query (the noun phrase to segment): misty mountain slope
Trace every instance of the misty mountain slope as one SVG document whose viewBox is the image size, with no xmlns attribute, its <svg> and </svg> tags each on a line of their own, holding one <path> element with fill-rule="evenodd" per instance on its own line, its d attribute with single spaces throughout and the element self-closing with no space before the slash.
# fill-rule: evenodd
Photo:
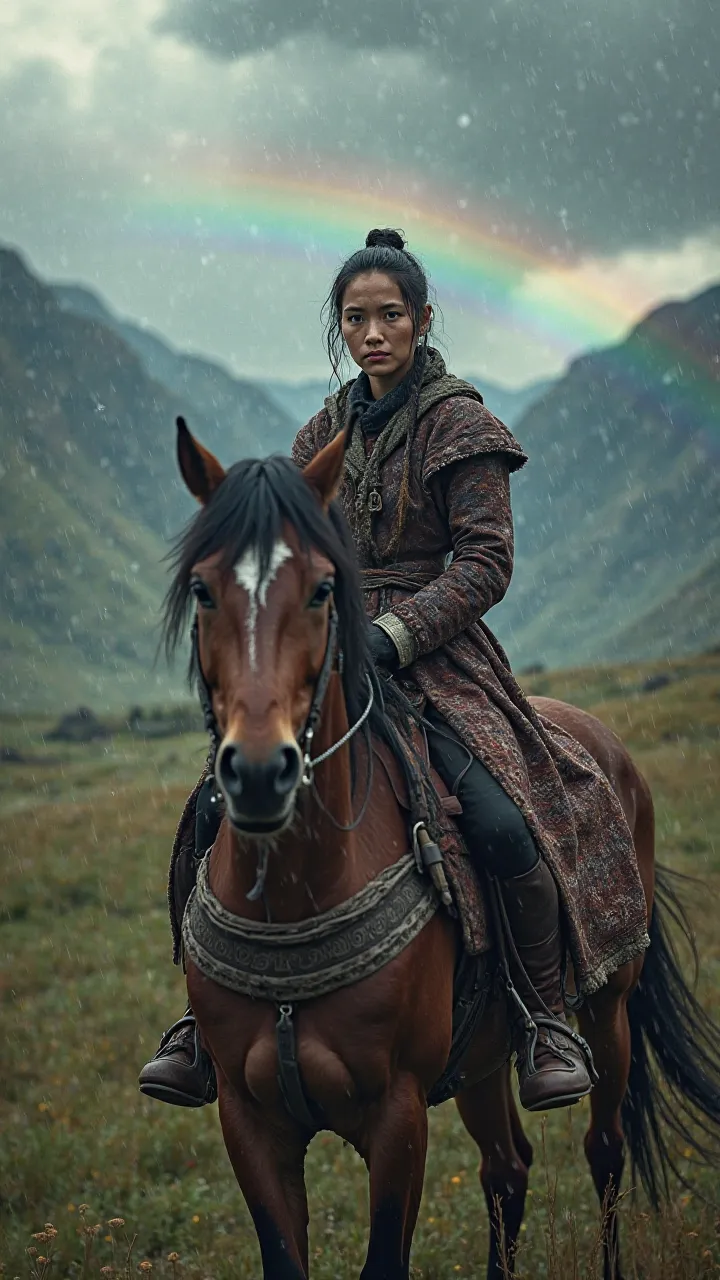
<svg viewBox="0 0 720 1280">
<path fill-rule="evenodd" d="M 552 380 L 537 382 L 518 389 L 509 389 L 470 375 L 467 380 L 480 390 L 489 409 L 512 429 L 514 425 L 531 404 L 540 399 L 553 384 Z M 263 383 L 266 389 L 277 403 L 291 416 L 297 426 L 303 425 L 322 408 L 328 392 L 328 382 L 321 380 L 310 380 L 303 382 L 284 382 L 277 380 Z"/>
<path fill-rule="evenodd" d="M 226 465 L 244 456 L 259 456 L 274 452 L 288 452 L 296 429 L 292 416 L 258 384 L 248 380 L 235 378 L 217 363 L 178 351 L 157 335 L 139 326 L 118 318 L 95 293 L 79 286 L 55 285 L 52 290 L 62 309 L 72 314 L 95 320 L 116 333 L 139 358 L 147 374 L 184 401 L 191 430 L 201 419 L 205 433 L 202 443 L 221 454 Z"/>
<path fill-rule="evenodd" d="M 710 589 L 720 550 L 720 488 L 717 465 L 720 425 L 720 288 L 713 288 L 686 303 L 672 303 L 651 314 L 618 346 L 583 357 L 516 425 L 516 434 L 530 455 L 529 465 L 515 478 L 513 492 L 516 515 L 516 571 L 509 594 L 490 619 L 518 661 L 544 661 L 551 665 L 613 657 L 653 656 L 705 646 L 717 631 L 720 613 Z M 699 596 L 688 588 L 692 580 L 706 584 Z M 680 600 L 697 606 L 686 617 Z"/>
<path fill-rule="evenodd" d="M 114 333 L 92 320 L 63 313 L 50 290 L 32 276 L 16 254 L 0 251 L 0 444 L 3 472 L 0 481 L 0 589 L 4 705 L 36 704 L 44 694 L 50 706 L 102 688 L 111 700 L 123 701 L 117 676 L 137 682 L 146 692 L 167 682 L 164 674 L 151 671 L 157 640 L 157 610 L 165 589 L 166 572 L 161 563 L 170 538 L 194 508 L 175 470 L 173 418 L 188 406 L 147 377 L 137 356 Z"/>
</svg>

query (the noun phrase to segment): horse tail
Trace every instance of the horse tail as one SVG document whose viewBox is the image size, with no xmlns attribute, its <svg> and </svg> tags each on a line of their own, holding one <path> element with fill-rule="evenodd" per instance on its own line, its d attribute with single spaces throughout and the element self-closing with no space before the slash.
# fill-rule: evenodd
<svg viewBox="0 0 720 1280">
<path fill-rule="evenodd" d="M 706 1014 L 683 976 L 677 951 L 667 926 L 670 921 L 684 937 L 691 950 L 697 979 L 699 963 L 693 931 L 676 887 L 688 878 L 661 866 L 656 868 L 656 890 L 649 930 L 651 945 L 645 956 L 640 980 L 628 1003 L 631 1044 L 631 1064 L 627 1091 L 622 1107 L 622 1123 L 630 1153 L 634 1177 L 638 1176 L 655 1208 L 669 1193 L 668 1176 L 671 1171 L 684 1183 L 677 1161 L 682 1148 L 691 1148 L 696 1158 L 713 1165 L 717 1162 L 720 1119 L 720 1027 Z"/>
</svg>

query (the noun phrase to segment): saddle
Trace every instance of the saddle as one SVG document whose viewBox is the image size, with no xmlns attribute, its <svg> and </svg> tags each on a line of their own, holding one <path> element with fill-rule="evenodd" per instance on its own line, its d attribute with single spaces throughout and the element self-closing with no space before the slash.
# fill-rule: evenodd
<svg viewBox="0 0 720 1280">
<path fill-rule="evenodd" d="M 458 918 L 465 952 L 471 956 L 479 956 L 492 949 L 492 938 L 485 895 L 468 853 L 462 836 L 454 819 L 462 814 L 462 806 L 457 796 L 451 793 L 430 760 L 425 736 L 417 726 L 413 728 L 412 742 L 402 744 L 416 760 L 422 760 L 423 769 L 435 792 L 433 837 L 442 857 L 442 864 L 452 900 L 454 913 Z M 404 774 L 393 752 L 385 742 L 373 739 L 373 753 L 382 767 L 399 806 L 410 816 L 412 808 Z"/>
</svg>

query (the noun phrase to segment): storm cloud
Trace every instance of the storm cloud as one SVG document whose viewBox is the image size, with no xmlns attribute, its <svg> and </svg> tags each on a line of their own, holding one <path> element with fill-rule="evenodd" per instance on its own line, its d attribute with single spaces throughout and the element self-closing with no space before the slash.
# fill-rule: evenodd
<svg viewBox="0 0 720 1280">
<path fill-rule="evenodd" d="M 157 27 L 227 62 L 274 52 L 286 75 L 315 97 L 313 139 L 318 148 L 339 146 L 347 153 L 421 164 L 439 178 L 448 177 L 527 227 L 544 229 L 544 234 L 567 250 L 604 252 L 631 245 L 656 244 L 716 224 L 720 202 L 720 24 L 715 0 L 546 0 L 541 4 L 504 0 L 492 6 L 473 0 L 369 0 L 357 5 L 344 0 L 169 0 Z M 411 110 L 388 116 L 387 92 L 392 90 L 392 51 L 413 55 L 417 88 Z M 346 92 L 348 60 L 361 53 L 382 55 L 363 59 L 366 101 L 359 110 L 356 87 Z M 308 87 L 309 65 L 317 78 Z"/>
</svg>

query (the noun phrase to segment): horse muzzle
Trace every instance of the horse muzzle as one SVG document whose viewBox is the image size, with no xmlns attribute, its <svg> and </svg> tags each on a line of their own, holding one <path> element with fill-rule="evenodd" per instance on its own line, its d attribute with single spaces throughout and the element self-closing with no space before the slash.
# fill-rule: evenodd
<svg viewBox="0 0 720 1280">
<path fill-rule="evenodd" d="M 216 767 L 216 778 L 225 800 L 226 814 L 233 827 L 243 834 L 261 837 L 276 835 L 290 822 L 294 809 L 295 795 L 301 778 L 302 760 L 299 749 L 294 742 L 280 745 L 265 759 L 249 759 L 240 742 L 224 742 L 219 752 Z"/>
</svg>

